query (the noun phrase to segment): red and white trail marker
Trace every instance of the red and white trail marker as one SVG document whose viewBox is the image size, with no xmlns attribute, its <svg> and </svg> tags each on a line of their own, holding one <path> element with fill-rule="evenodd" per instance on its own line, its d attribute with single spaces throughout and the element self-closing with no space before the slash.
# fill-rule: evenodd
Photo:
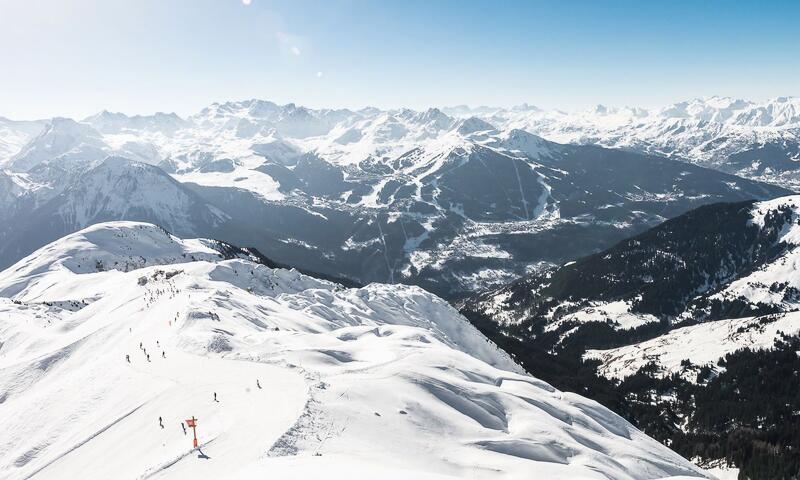
<svg viewBox="0 0 800 480">
<path fill-rule="evenodd" d="M 196 448 L 198 447 L 198 442 L 196 434 L 196 425 L 197 421 L 198 420 L 193 417 L 190 419 L 185 420 L 186 424 L 193 430 L 193 447 Z"/>
</svg>

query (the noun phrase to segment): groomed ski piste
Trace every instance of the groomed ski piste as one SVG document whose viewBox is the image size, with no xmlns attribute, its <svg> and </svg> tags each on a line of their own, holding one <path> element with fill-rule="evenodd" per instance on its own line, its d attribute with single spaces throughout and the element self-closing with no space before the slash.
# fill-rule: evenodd
<svg viewBox="0 0 800 480">
<path fill-rule="evenodd" d="M 355 290 L 288 270 L 268 268 L 211 240 L 182 240 L 151 224 L 115 221 L 95 225 L 43 247 L 0 274 L 0 479 L 134 479 L 315 478 L 444 479 L 448 478 L 645 479 L 704 477 L 708 475 L 597 403 L 571 393 L 563 393 L 530 376 L 441 299 L 416 287 L 374 284 Z M 199 448 L 193 448 L 191 428 L 185 434 L 181 422 L 196 417 Z"/>
</svg>

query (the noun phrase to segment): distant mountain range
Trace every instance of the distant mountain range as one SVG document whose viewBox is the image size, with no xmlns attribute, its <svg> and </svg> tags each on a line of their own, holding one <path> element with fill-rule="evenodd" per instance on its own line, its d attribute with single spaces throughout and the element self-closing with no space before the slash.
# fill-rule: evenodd
<svg viewBox="0 0 800 480">
<path fill-rule="evenodd" d="M 6 242 L 0 254 L 0 265 L 8 265 L 39 246 L 98 221 L 125 219 L 159 223 L 182 235 L 211 236 L 256 247 L 273 258 L 311 270 L 364 282 L 415 283 L 448 298 L 460 298 L 481 289 L 498 286 L 531 272 L 606 248 L 618 241 L 700 205 L 714 202 L 772 198 L 793 192 L 780 186 L 766 184 L 648 153 L 665 153 L 655 149 L 610 149 L 596 146 L 556 143 L 529 132 L 538 128 L 531 120 L 545 114 L 536 108 L 428 110 L 317 110 L 256 100 L 215 104 L 186 119 L 170 113 L 136 117 L 105 111 L 81 121 L 59 118 L 41 122 L 0 122 L 4 130 L 0 203 L 8 221 L 0 236 Z M 776 119 L 762 128 L 781 129 L 793 121 L 789 114 L 775 114 Z M 593 119 L 612 115 L 598 111 Z"/>
<path fill-rule="evenodd" d="M 673 157 L 748 177 L 792 186 L 798 184 L 798 139 L 800 135 L 800 98 L 780 97 L 761 102 L 715 96 L 689 100 L 660 108 L 614 107 L 599 105 L 583 111 L 569 112 L 542 109 L 525 104 L 510 108 L 456 106 L 419 112 L 406 109 L 386 110 L 367 108 L 359 110 L 337 109 L 310 109 L 293 104 L 279 105 L 267 101 L 252 100 L 214 104 L 185 119 L 174 114 L 134 115 L 104 111 L 82 120 L 103 134 L 120 135 L 125 133 L 186 137 L 180 130 L 233 130 L 241 138 L 274 133 L 319 152 L 328 159 L 340 159 L 356 163 L 371 155 L 379 156 L 389 151 L 408 150 L 409 146 L 434 137 L 458 123 L 466 121 L 465 129 L 521 129 L 557 143 L 590 144 Z M 45 127 L 46 121 L 14 121 L 0 117 L 0 162 L 6 162 Z M 150 139 L 129 138 L 131 144 L 148 143 Z M 177 146 L 173 142 L 156 142 L 160 148 L 172 143 L 171 151 Z M 117 137 L 113 147 L 118 148 L 126 139 Z"/>
<path fill-rule="evenodd" d="M 520 128 L 550 140 L 564 143 L 591 144 L 671 157 L 746 177 L 795 188 L 800 182 L 800 98 L 780 97 L 765 102 L 754 102 L 726 97 L 708 97 L 681 102 L 661 108 L 653 109 L 608 107 L 600 105 L 586 111 L 570 113 L 541 109 L 525 105 L 511 109 L 465 108 L 446 109 L 445 111 L 459 116 L 475 115 L 501 128 Z"/>
</svg>

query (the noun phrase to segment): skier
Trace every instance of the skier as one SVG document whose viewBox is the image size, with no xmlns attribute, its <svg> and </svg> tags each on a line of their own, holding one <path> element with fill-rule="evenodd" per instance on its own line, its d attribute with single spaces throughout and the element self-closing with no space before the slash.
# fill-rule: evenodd
<svg viewBox="0 0 800 480">
<path fill-rule="evenodd" d="M 147 361 L 150 362 L 150 357 L 148 353 L 147 356 Z"/>
<path fill-rule="evenodd" d="M 166 358 L 165 353 L 166 352 L 162 351 L 162 358 Z"/>
<path fill-rule="evenodd" d="M 130 359 L 129 354 L 126 354 L 126 360 L 129 364 L 130 363 Z"/>
<path fill-rule="evenodd" d="M 187 433 L 186 427 L 184 423 L 182 421 L 181 424 L 183 431 L 184 435 L 188 434 Z"/>
<path fill-rule="evenodd" d="M 162 417 L 159 417 L 159 424 L 162 429 L 164 428 L 163 423 Z"/>
<path fill-rule="evenodd" d="M 143 344 L 141 341 L 139 346 L 141 350 L 142 348 L 143 350 Z"/>
<path fill-rule="evenodd" d="M 214 392 L 214 401 L 217 402 L 218 402 L 217 398 L 217 394 L 218 393 Z"/>
<path fill-rule="evenodd" d="M 257 378 L 256 385 L 257 383 L 257 388 L 260 389 L 261 389 L 261 386 L 259 381 Z"/>
</svg>

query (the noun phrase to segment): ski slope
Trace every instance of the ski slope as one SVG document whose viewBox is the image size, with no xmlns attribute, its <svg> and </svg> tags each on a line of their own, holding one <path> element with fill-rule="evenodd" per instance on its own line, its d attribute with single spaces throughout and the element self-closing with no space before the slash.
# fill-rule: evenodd
<svg viewBox="0 0 800 480">
<path fill-rule="evenodd" d="M 47 245 L 0 274 L 0 453 L 0 479 L 289 478 L 585 478 L 646 479 L 707 476 L 702 471 L 595 402 L 556 389 L 527 375 L 444 301 L 416 287 L 374 284 L 354 290 L 287 270 L 272 270 L 209 240 L 181 240 L 150 224 L 114 222 L 96 225 Z M 195 451 L 180 422 L 197 417 L 200 448 Z"/>
</svg>

